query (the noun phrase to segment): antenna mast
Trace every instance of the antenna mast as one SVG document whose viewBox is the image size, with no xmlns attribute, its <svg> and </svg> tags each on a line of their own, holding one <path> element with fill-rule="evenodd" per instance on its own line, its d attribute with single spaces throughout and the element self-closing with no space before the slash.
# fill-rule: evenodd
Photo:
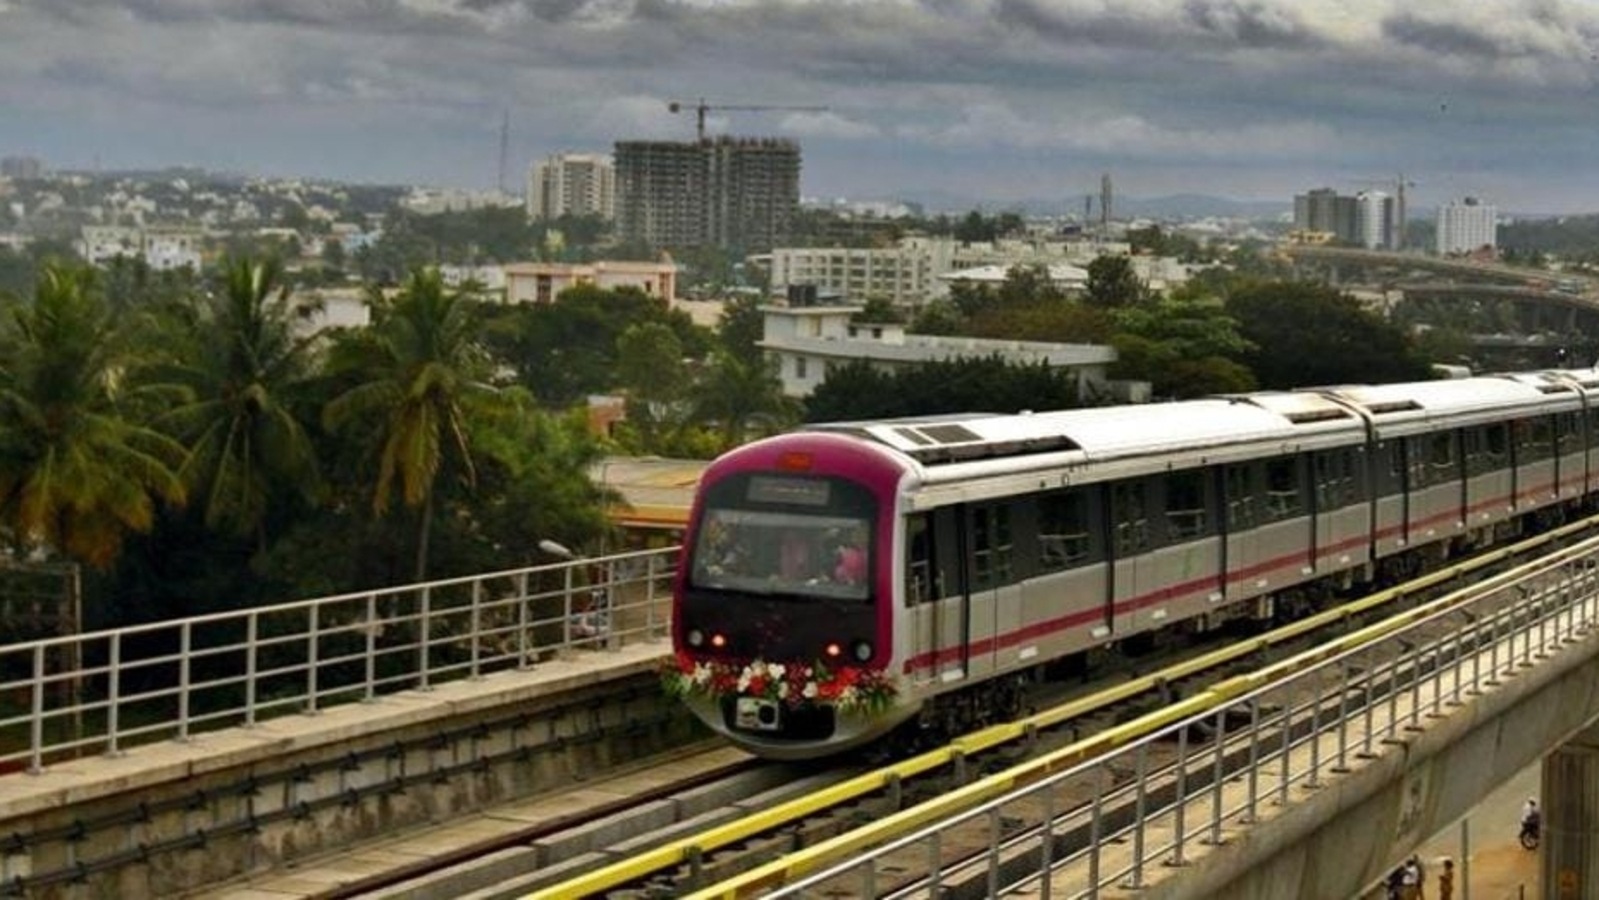
<svg viewBox="0 0 1599 900">
<path fill-rule="evenodd" d="M 506 182 L 508 146 L 509 114 L 507 108 L 503 112 L 499 140 L 498 179 L 498 190 L 503 195 L 506 191 Z"/>
</svg>

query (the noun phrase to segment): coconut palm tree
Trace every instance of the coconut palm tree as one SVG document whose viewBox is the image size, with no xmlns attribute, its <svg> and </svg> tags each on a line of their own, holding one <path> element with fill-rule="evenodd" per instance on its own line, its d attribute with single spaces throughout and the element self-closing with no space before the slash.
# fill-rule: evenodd
<svg viewBox="0 0 1599 900">
<path fill-rule="evenodd" d="M 768 360 L 748 359 L 727 351 L 717 351 L 693 391 L 696 399 L 694 418 L 700 422 L 719 426 L 723 441 L 729 447 L 743 442 L 750 427 L 755 426 L 769 432 L 780 430 L 798 419 L 797 404 L 783 395 L 781 381 L 772 362 Z"/>
<path fill-rule="evenodd" d="M 126 534 L 150 530 L 158 503 L 182 503 L 185 491 L 176 470 L 183 458 L 183 446 L 149 425 L 165 392 L 156 387 L 139 385 L 134 376 L 138 361 L 126 339 L 132 319 L 109 311 L 90 268 L 51 264 L 40 271 L 31 304 L 15 303 L 8 321 L 0 322 L 5 358 L 0 360 L 0 527 L 19 551 L 45 547 L 104 568 L 116 558 Z"/>
<path fill-rule="evenodd" d="M 477 309 L 469 292 L 447 290 L 437 269 L 414 271 L 392 301 L 375 291 L 370 299 L 374 315 L 372 328 L 349 336 L 335 349 L 334 368 L 358 382 L 338 395 L 324 408 L 324 422 L 336 432 L 361 422 L 369 426 L 377 465 L 372 497 L 374 514 L 385 515 L 395 497 L 419 513 L 415 568 L 417 581 L 425 578 L 437 477 L 448 466 L 470 487 L 476 480 L 468 418 L 504 408 L 498 391 L 487 383 L 491 361 L 477 341 Z"/>
<path fill-rule="evenodd" d="M 309 502 L 316 497 L 321 481 L 312 441 L 290 402 L 294 392 L 310 373 L 309 342 L 294 333 L 279 261 L 240 257 L 223 262 L 221 291 L 199 298 L 190 324 L 188 353 L 173 375 L 192 392 L 192 398 L 162 418 L 188 445 L 188 454 L 180 472 L 191 497 L 202 504 L 206 525 L 241 535 L 253 534 L 262 553 L 266 548 L 265 518 L 274 498 L 296 493 Z"/>
</svg>

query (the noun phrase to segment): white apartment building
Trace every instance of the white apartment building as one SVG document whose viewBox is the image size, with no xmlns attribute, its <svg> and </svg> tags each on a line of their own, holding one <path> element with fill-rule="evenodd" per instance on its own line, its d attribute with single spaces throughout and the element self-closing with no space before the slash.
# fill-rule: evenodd
<svg viewBox="0 0 1599 900">
<path fill-rule="evenodd" d="M 1451 201 L 1438 209 L 1436 227 L 1436 250 L 1439 255 L 1448 255 L 1472 253 L 1486 247 L 1492 249 L 1497 247 L 1497 211 L 1495 205 L 1482 203 L 1477 197 L 1466 197 L 1460 202 Z"/>
<path fill-rule="evenodd" d="M 1368 249 L 1393 248 L 1393 201 L 1389 195 L 1380 191 L 1359 192 L 1355 198 L 1355 228 L 1359 244 Z"/>
<path fill-rule="evenodd" d="M 615 168 L 609 155 L 558 153 L 530 167 L 526 194 L 528 216 L 534 219 L 554 219 L 564 215 L 598 215 L 609 221 L 615 218 Z"/>
<path fill-rule="evenodd" d="M 751 258 L 756 264 L 769 266 L 771 291 L 783 295 L 790 285 L 813 285 L 823 292 L 837 294 L 843 301 L 861 303 L 878 296 L 898 305 L 916 307 L 947 295 L 950 276 L 955 272 L 995 266 L 1002 274 L 1015 265 L 1083 266 L 1101 254 L 1130 254 L 1130 245 L 1124 242 L 1058 241 L 1031 239 L 1007 239 L 991 242 L 962 243 L 949 238 L 907 237 L 891 248 L 776 248 L 769 254 Z M 1154 288 L 1186 279 L 1186 268 L 1150 263 L 1140 273 Z"/>
<path fill-rule="evenodd" d="M 764 321 L 761 345 L 768 357 L 776 360 L 785 395 L 793 397 L 809 396 L 833 368 L 863 359 L 884 370 L 962 358 L 1000 357 L 1011 364 L 1047 363 L 1050 367 L 1070 369 L 1075 373 L 1081 397 L 1108 391 L 1107 371 L 1117 357 L 1110 346 L 997 340 L 909 334 L 901 324 L 880 323 L 854 324 L 850 318 L 864 307 L 857 305 L 815 305 L 811 306 L 763 306 Z"/>
<path fill-rule="evenodd" d="M 201 249 L 204 234 L 198 229 L 168 227 L 154 228 L 140 228 L 116 226 L 84 226 L 76 248 L 83 258 L 93 264 L 103 264 L 119 256 L 142 258 L 153 270 L 170 270 L 188 266 L 197 269 L 201 266 Z"/>
<path fill-rule="evenodd" d="M 550 263 L 522 263 L 506 265 L 504 271 L 506 303 L 550 303 L 555 301 L 564 290 L 580 285 L 590 285 L 609 290 L 625 287 L 637 288 L 648 296 L 664 299 L 670 306 L 676 303 L 676 264 L 662 259 L 658 262 L 624 261 L 600 261 L 584 264 Z"/>
</svg>

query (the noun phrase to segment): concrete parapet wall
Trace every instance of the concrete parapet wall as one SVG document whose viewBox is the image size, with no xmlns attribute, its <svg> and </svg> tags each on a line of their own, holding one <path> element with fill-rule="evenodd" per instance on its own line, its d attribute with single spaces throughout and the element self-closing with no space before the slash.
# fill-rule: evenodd
<svg viewBox="0 0 1599 900">
<path fill-rule="evenodd" d="M 707 736 L 701 725 L 660 693 L 657 673 L 664 645 L 651 644 L 541 664 L 537 668 L 383 697 L 372 703 L 341 706 L 314 715 L 283 717 L 249 728 L 203 734 L 184 744 L 143 745 L 118 758 L 96 757 L 60 764 L 41 774 L 0 777 L 0 882 L 26 886 L 28 898 L 145 897 L 168 895 L 350 845 L 363 839 L 496 803 L 561 788 L 596 773 Z"/>
<path fill-rule="evenodd" d="M 1401 732 L 1402 740 L 1384 745 L 1375 759 L 1361 761 L 1351 772 L 1328 777 L 1321 789 L 1298 792 L 1287 807 L 1263 807 L 1261 823 L 1228 833 L 1227 842 L 1191 862 L 1180 876 L 1166 878 L 1137 894 L 1158 900 L 1319 898 L 1346 900 L 1385 875 L 1417 845 L 1461 817 L 1497 787 L 1599 718 L 1599 634 L 1591 634 L 1549 659 L 1519 671 L 1495 687 L 1436 718 L 1423 718 L 1421 730 Z"/>
</svg>

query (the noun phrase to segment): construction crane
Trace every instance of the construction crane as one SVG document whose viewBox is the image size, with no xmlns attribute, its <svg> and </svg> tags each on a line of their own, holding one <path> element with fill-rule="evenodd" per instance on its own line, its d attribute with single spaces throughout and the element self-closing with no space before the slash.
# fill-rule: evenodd
<svg viewBox="0 0 1599 900">
<path fill-rule="evenodd" d="M 696 113 L 697 138 L 702 141 L 705 137 L 706 115 L 708 111 L 768 111 L 772 110 L 818 112 L 827 111 L 828 107 L 822 106 L 776 105 L 738 105 L 708 104 L 702 98 L 692 107 Z M 678 113 L 689 107 L 676 101 L 670 101 L 668 105 L 669 112 Z"/>
</svg>

